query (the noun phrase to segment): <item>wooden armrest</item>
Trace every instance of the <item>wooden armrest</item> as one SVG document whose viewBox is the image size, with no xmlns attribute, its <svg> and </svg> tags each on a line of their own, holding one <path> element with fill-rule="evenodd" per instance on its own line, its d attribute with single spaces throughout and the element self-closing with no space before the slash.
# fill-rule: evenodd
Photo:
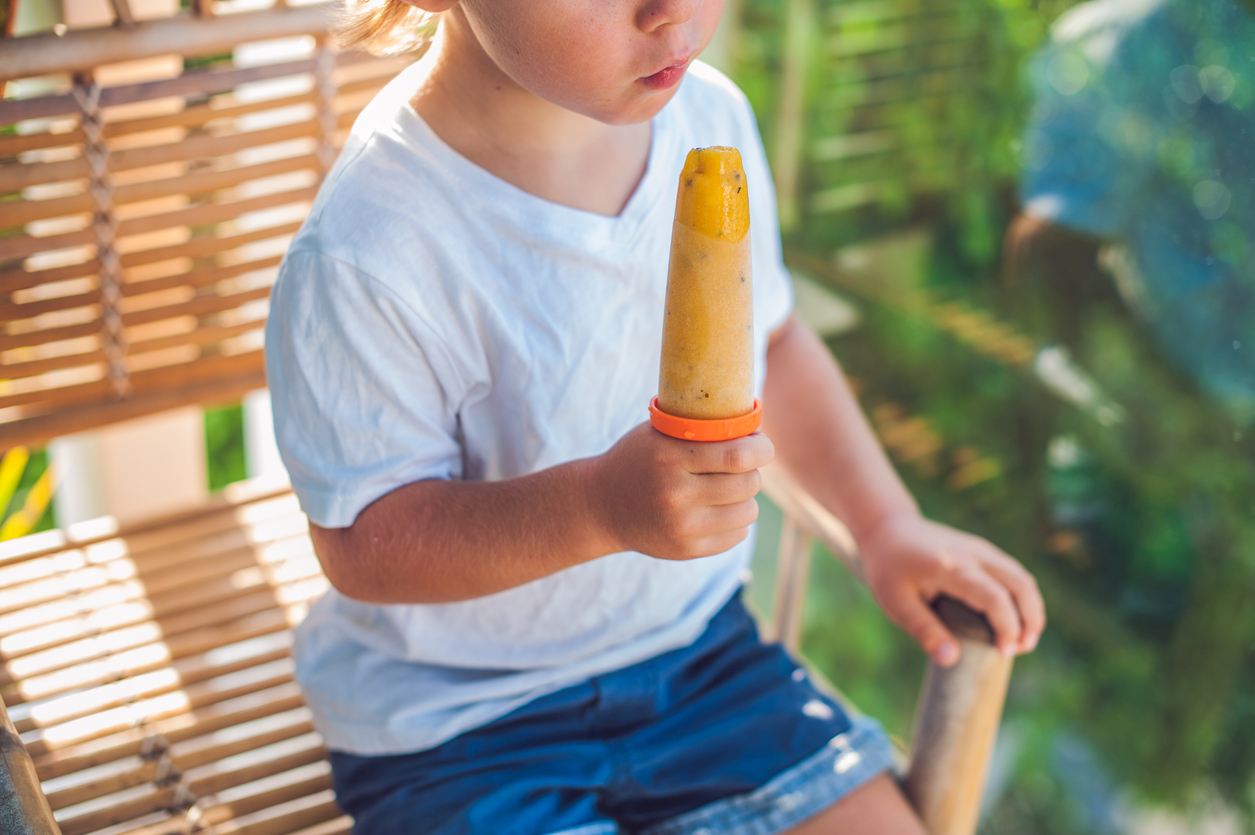
<svg viewBox="0 0 1255 835">
<path fill-rule="evenodd" d="M 984 616 L 959 600 L 942 595 L 931 606 L 960 641 L 961 658 L 952 668 L 942 668 L 929 661 L 921 696 L 917 704 L 910 762 L 904 788 L 931 835 L 973 835 L 978 821 L 980 800 L 1009 682 L 1012 660 L 996 651 L 993 631 Z M 781 508 L 785 517 L 778 563 L 776 598 L 776 629 L 779 637 L 792 648 L 797 649 L 810 540 L 818 540 L 861 580 L 865 579 L 855 542 L 847 527 L 776 465 L 762 469 L 765 495 Z"/>
<path fill-rule="evenodd" d="M 2 702 L 0 702 L 0 831 L 9 835 L 60 835 L 60 830 L 55 821 L 49 804 L 43 792 L 32 761 L 21 740 Z"/>
</svg>

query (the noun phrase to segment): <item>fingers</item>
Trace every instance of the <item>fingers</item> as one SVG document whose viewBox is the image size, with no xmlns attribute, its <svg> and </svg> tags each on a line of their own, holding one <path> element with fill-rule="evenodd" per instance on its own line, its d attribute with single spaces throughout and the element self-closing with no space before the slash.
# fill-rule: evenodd
<svg viewBox="0 0 1255 835">
<path fill-rule="evenodd" d="M 1046 624 L 1046 619 L 1044 603 L 1035 579 L 1017 560 L 991 546 L 987 551 L 985 567 L 987 571 L 1006 587 L 1014 600 L 1023 626 L 1018 648 L 1022 652 L 1029 652 L 1034 649 Z"/>
<path fill-rule="evenodd" d="M 697 518 L 701 533 L 688 557 L 708 556 L 726 551 L 745 539 L 748 534 L 748 528 L 758 518 L 758 503 L 752 499 L 732 504 L 708 508 Z"/>
<path fill-rule="evenodd" d="M 767 436 L 758 431 L 750 435 L 726 441 L 712 442 L 684 442 L 685 462 L 687 471 L 697 474 L 714 473 L 744 473 L 766 466 L 774 457 L 774 446 Z"/>
<path fill-rule="evenodd" d="M 751 499 L 758 494 L 762 485 L 762 477 L 759 471 L 755 469 L 745 473 L 713 473 L 696 476 L 698 496 L 696 502 L 708 506 L 731 505 Z"/>
<path fill-rule="evenodd" d="M 925 599 L 910 592 L 903 592 L 895 607 L 901 627 L 919 644 L 937 665 L 947 667 L 956 663 L 959 657 L 959 646 L 958 642 L 935 614 Z"/>
<path fill-rule="evenodd" d="M 723 532 L 743 529 L 754 523 L 758 517 L 759 509 L 758 503 L 753 498 L 731 504 L 712 507 L 708 509 L 705 523 L 711 532 Z"/>
<path fill-rule="evenodd" d="M 978 569 L 960 571 L 948 577 L 943 590 L 967 603 L 971 607 L 983 612 L 995 632 L 995 640 L 1000 652 L 1007 656 L 1013 655 L 1021 637 L 1021 623 L 1017 608 L 1009 591 L 989 574 Z"/>
</svg>

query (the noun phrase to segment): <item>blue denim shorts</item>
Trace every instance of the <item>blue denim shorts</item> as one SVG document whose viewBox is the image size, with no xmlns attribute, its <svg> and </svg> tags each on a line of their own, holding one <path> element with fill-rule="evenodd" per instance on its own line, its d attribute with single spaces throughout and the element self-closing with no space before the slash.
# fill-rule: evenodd
<svg viewBox="0 0 1255 835">
<path fill-rule="evenodd" d="M 849 709 L 817 685 L 779 644 L 763 643 L 738 593 L 721 609 L 695 643 L 541 697 L 503 717 L 429 750 L 411 754 L 368 756 L 329 751 L 338 805 L 355 819 L 355 835 L 452 835 L 456 833 L 550 833 L 672 835 L 704 833 L 777 833 L 810 818 L 882 771 L 898 772 L 891 743 L 878 721 Z"/>
</svg>

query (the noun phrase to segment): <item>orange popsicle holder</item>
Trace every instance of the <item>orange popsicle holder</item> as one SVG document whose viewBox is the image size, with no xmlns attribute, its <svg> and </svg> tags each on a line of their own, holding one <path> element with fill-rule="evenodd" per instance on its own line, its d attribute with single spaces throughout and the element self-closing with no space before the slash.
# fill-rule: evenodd
<svg viewBox="0 0 1255 835">
<path fill-rule="evenodd" d="M 754 432 L 761 424 L 762 409 L 759 400 L 755 397 L 751 412 L 729 418 L 713 419 L 699 419 L 676 416 L 663 411 L 659 408 L 657 395 L 651 399 L 649 406 L 651 425 L 660 432 L 680 440 L 697 441 L 723 441 L 745 436 Z"/>
</svg>

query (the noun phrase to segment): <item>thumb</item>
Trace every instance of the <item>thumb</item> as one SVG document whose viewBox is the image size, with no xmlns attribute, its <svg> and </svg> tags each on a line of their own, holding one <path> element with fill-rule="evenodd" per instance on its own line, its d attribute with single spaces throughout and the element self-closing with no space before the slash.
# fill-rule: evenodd
<svg viewBox="0 0 1255 835">
<path fill-rule="evenodd" d="M 902 627 L 925 651 L 938 666 L 949 667 L 959 660 L 959 643 L 933 611 L 928 602 L 922 596 L 906 592 L 899 601 L 899 622 Z"/>
</svg>

